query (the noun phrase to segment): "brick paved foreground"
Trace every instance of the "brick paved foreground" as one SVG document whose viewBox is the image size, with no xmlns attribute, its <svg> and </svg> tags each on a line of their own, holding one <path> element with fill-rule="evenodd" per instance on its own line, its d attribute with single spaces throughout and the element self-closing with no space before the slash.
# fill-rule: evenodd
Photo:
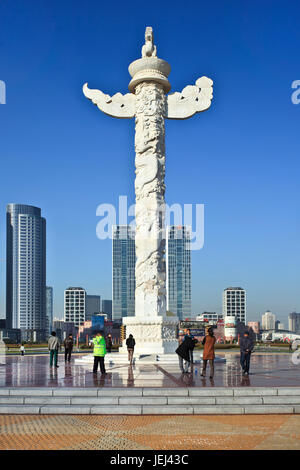
<svg viewBox="0 0 300 470">
<path fill-rule="evenodd" d="M 267 450 L 288 449 L 293 450 L 300 449 L 300 416 L 282 415 L 220 416 L 123 416 L 31 416 L 25 415 L 19 416 L 1 416 L 0 417 L 0 450 L 90 450 L 94 449 L 103 450 L 198 450 L 202 449 L 213 450 L 242 450 L 263 449 Z"/>
</svg>

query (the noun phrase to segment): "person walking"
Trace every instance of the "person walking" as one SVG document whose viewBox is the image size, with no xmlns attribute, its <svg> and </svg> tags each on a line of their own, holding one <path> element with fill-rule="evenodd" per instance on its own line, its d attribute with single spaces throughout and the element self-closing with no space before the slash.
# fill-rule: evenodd
<svg viewBox="0 0 300 470">
<path fill-rule="evenodd" d="M 25 348 L 23 344 L 23 342 L 21 346 L 20 345 L 20 350 L 21 356 L 24 356 L 25 352 Z"/>
<path fill-rule="evenodd" d="M 210 368 L 210 379 L 213 379 L 214 373 L 214 364 L 215 354 L 214 347 L 216 340 L 216 339 L 213 333 L 213 328 L 209 327 L 207 331 L 207 335 L 203 338 L 202 345 L 204 346 L 203 355 L 203 366 L 201 376 L 205 378 L 206 374 L 207 363 L 209 360 Z"/>
<path fill-rule="evenodd" d="M 98 331 L 95 338 L 93 338 L 93 344 L 94 350 L 93 348 L 94 362 L 93 373 L 96 374 L 98 369 L 98 364 L 100 364 L 100 370 L 102 375 L 106 374 L 105 365 L 104 360 L 106 352 L 106 342 L 104 337 L 103 336 L 102 332 Z"/>
<path fill-rule="evenodd" d="M 107 352 L 110 353 L 111 353 L 112 345 L 112 337 L 110 333 L 109 335 L 108 333 L 106 342 Z"/>
<path fill-rule="evenodd" d="M 251 354 L 253 350 L 254 346 L 253 342 L 249 337 L 249 332 L 245 331 L 243 336 L 240 341 L 240 362 L 243 372 L 244 375 L 249 375 L 250 363 Z"/>
<path fill-rule="evenodd" d="M 53 359 L 54 361 L 54 365 L 57 369 L 59 367 L 58 364 L 58 351 L 60 348 L 60 342 L 56 335 L 56 331 L 52 331 L 51 335 L 48 341 L 48 348 L 50 352 L 50 367 L 54 366 L 53 365 Z"/>
<path fill-rule="evenodd" d="M 131 366 L 133 362 L 133 356 L 134 352 L 135 342 L 134 338 L 132 334 L 129 334 L 129 336 L 126 341 L 126 343 L 128 354 L 128 360 L 130 363 Z"/>
<path fill-rule="evenodd" d="M 191 358 L 190 351 L 193 349 L 194 345 L 194 341 L 188 336 L 187 335 L 179 346 L 175 351 L 179 358 L 179 366 L 182 373 L 187 373 L 191 363 Z"/>
<path fill-rule="evenodd" d="M 69 337 L 64 340 L 65 356 L 65 362 L 70 362 L 71 360 L 71 356 L 73 348 L 73 336 L 74 335 L 70 334 L 67 336 Z"/>
</svg>

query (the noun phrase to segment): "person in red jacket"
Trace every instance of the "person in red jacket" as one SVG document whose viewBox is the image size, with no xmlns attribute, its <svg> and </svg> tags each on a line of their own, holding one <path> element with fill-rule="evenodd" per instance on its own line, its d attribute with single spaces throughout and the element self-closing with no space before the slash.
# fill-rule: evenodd
<svg viewBox="0 0 300 470">
<path fill-rule="evenodd" d="M 213 333 L 213 329 L 211 327 L 207 329 L 207 334 L 204 338 L 202 342 L 204 346 L 203 355 L 203 367 L 201 376 L 205 378 L 206 372 L 207 363 L 209 360 L 210 366 L 210 379 L 212 379 L 214 375 L 214 364 L 215 354 L 214 347 L 216 340 L 216 339 Z"/>
</svg>

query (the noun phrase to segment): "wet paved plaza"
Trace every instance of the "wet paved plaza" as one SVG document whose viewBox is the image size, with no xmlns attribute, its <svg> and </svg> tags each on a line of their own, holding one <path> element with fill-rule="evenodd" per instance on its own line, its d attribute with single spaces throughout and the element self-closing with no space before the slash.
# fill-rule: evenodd
<svg viewBox="0 0 300 470">
<path fill-rule="evenodd" d="M 94 377 L 91 364 L 75 364 L 73 356 L 71 363 L 65 365 L 63 355 L 59 355 L 59 368 L 50 368 L 48 355 L 7 356 L 5 365 L 0 365 L 0 387 L 108 387 L 240 387 L 244 386 L 259 387 L 300 387 L 300 365 L 294 365 L 291 360 L 291 355 L 283 353 L 273 354 L 254 354 L 251 360 L 250 377 L 244 377 L 241 373 L 238 354 L 232 353 L 227 353 L 219 356 L 226 357 L 226 363 L 215 363 L 215 376 L 213 380 L 209 380 L 209 365 L 206 380 L 201 377 L 201 367 L 198 363 L 194 368 L 193 373 L 181 374 L 178 364 L 168 364 L 138 365 L 131 367 L 127 365 L 112 365 L 106 364 L 107 375 L 103 376 L 99 373 Z"/>
</svg>

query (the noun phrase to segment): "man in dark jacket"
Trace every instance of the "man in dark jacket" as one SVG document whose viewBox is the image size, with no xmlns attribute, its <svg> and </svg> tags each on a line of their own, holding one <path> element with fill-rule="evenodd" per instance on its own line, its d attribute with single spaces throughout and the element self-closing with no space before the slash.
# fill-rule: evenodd
<svg viewBox="0 0 300 470">
<path fill-rule="evenodd" d="M 175 352 L 178 354 L 179 360 L 179 365 L 182 372 L 183 373 L 187 373 L 190 365 L 191 357 L 190 352 L 194 347 L 194 341 L 188 336 L 186 336 L 184 340 L 179 346 Z M 185 363 L 182 362 L 185 361 Z"/>
<path fill-rule="evenodd" d="M 128 360 L 130 363 L 131 366 L 133 362 L 133 357 L 135 344 L 135 340 L 132 334 L 130 334 L 126 341 L 126 344 L 128 352 Z"/>
<path fill-rule="evenodd" d="M 195 346 L 198 341 L 194 336 L 194 335 L 191 334 L 191 330 L 187 328 L 185 336 L 183 337 L 183 341 L 187 338 L 191 338 L 193 341 L 193 347 L 190 349 L 189 354 L 190 352 L 190 357 L 191 367 L 193 367 L 194 360 L 193 359 L 193 351 Z"/>
<path fill-rule="evenodd" d="M 106 340 L 106 344 L 107 352 L 110 353 L 111 353 L 112 345 L 112 338 L 111 334 L 108 334 Z"/>
<path fill-rule="evenodd" d="M 65 362 L 70 362 L 71 358 L 71 355 L 73 347 L 73 338 L 72 334 L 69 334 L 68 339 L 67 337 L 64 341 L 65 353 Z"/>
<path fill-rule="evenodd" d="M 247 375 L 249 374 L 250 362 L 251 353 L 252 353 L 254 346 L 253 342 L 249 337 L 249 332 L 245 331 L 243 336 L 240 340 L 240 363 L 243 370 L 243 375 Z"/>
</svg>

